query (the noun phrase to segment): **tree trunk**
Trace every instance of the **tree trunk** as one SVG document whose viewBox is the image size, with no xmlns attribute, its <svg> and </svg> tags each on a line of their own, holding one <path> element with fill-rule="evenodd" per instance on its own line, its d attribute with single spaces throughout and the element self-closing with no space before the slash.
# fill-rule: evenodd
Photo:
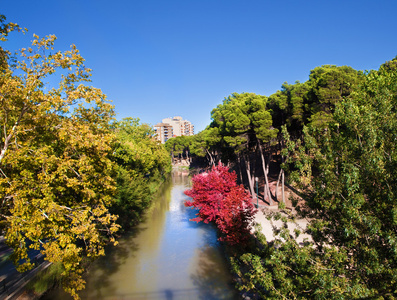
<svg viewBox="0 0 397 300">
<path fill-rule="evenodd" d="M 277 180 L 275 194 L 275 200 L 278 201 L 278 190 L 282 174 L 283 170 L 284 169 L 280 169 L 279 175 Z"/>
<path fill-rule="evenodd" d="M 284 180 L 285 182 L 284 175 L 284 169 L 282 172 L 282 202 L 285 203 L 285 195 L 284 188 L 285 184 Z"/>
<path fill-rule="evenodd" d="M 210 162 L 211 166 L 214 166 L 215 164 L 214 160 L 211 154 L 208 150 L 207 148 L 206 150 L 210 158 Z"/>
<path fill-rule="evenodd" d="M 276 193 L 275 197 L 278 202 L 278 190 L 281 180 L 281 185 L 282 185 L 281 189 L 282 193 L 282 201 L 285 205 L 284 188 L 284 171 L 281 167 L 281 165 L 280 166 L 280 170 L 277 181 L 276 188 Z M 279 139 L 278 144 L 279 149 L 277 150 L 277 154 L 279 150 L 279 152 L 281 157 L 281 164 L 283 164 L 284 162 L 284 158 L 282 154 L 283 146 L 283 140 L 281 139 Z"/>
<path fill-rule="evenodd" d="M 243 183 L 243 178 L 242 174 L 241 161 L 240 156 L 237 156 L 238 166 L 239 173 L 240 183 Z"/>
<path fill-rule="evenodd" d="M 249 183 L 249 187 L 251 195 L 252 195 L 252 199 L 255 200 L 255 194 L 253 184 L 253 180 L 251 174 L 250 162 L 248 158 L 248 162 L 243 156 L 243 160 L 245 163 L 245 167 Z"/>
<path fill-rule="evenodd" d="M 284 190 L 285 182 L 284 170 L 282 170 L 282 201 L 285 205 L 285 194 Z M 284 158 L 282 155 L 282 163 L 284 163 Z"/>
<path fill-rule="evenodd" d="M 259 141 L 258 142 L 258 149 L 259 147 L 262 162 L 262 166 L 264 174 L 265 181 L 264 194 L 264 200 L 266 199 L 266 195 L 268 197 L 269 201 L 269 205 L 273 205 L 272 197 L 270 192 L 270 188 L 267 174 L 268 170 L 268 167 L 265 160 L 262 147 Z"/>
</svg>

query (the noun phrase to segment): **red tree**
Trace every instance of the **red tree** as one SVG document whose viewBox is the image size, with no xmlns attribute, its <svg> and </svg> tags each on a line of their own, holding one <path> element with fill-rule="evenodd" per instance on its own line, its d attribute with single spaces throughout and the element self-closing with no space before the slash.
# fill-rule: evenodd
<svg viewBox="0 0 397 300">
<path fill-rule="evenodd" d="M 231 244 L 240 244 L 246 242 L 249 236 L 253 219 L 256 211 L 251 201 L 251 195 L 245 190 L 243 186 L 235 186 L 222 201 L 222 206 L 220 210 L 219 216 L 215 221 L 219 230 L 221 231 L 223 235 L 220 239 Z"/>
<path fill-rule="evenodd" d="M 218 166 L 214 166 L 210 172 L 199 174 L 193 177 L 192 182 L 193 184 L 192 189 L 185 191 L 186 195 L 192 197 L 192 201 L 186 201 L 185 205 L 188 207 L 194 207 L 199 209 L 197 217 L 191 220 L 198 222 L 202 221 L 205 223 L 214 222 L 222 233 L 221 240 L 234 244 L 243 243 L 248 237 L 255 212 L 250 196 L 242 186 L 237 185 L 235 172 L 229 172 L 228 168 L 220 164 Z"/>
</svg>

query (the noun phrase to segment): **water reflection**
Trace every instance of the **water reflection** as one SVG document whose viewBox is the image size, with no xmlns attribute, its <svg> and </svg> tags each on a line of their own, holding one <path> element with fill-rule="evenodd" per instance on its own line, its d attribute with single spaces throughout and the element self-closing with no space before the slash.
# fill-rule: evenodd
<svg viewBox="0 0 397 300">
<path fill-rule="evenodd" d="M 231 282 L 228 285 L 225 281 L 225 278 L 229 278 L 230 274 L 226 268 L 219 268 L 219 262 L 222 262 L 224 258 L 219 251 L 219 247 L 210 246 L 206 246 L 197 251 L 198 263 L 197 273 L 191 275 L 194 284 L 199 292 L 199 299 L 204 299 L 209 300 L 214 299 L 238 299 L 233 289 Z"/>
<path fill-rule="evenodd" d="M 147 215 L 147 219 L 136 229 L 121 239 L 119 245 L 110 249 L 105 257 L 97 261 L 91 268 L 87 275 L 87 287 L 81 294 L 82 299 L 211 299 L 233 299 L 235 295 L 231 283 L 231 277 L 217 241 L 216 230 L 210 225 L 188 221 L 195 217 L 196 211 L 185 207 L 183 203 L 189 198 L 182 192 L 189 187 L 190 181 L 186 174 L 173 174 L 171 180 L 166 184 Z M 58 294 L 49 295 L 51 299 L 72 299 Z"/>
</svg>

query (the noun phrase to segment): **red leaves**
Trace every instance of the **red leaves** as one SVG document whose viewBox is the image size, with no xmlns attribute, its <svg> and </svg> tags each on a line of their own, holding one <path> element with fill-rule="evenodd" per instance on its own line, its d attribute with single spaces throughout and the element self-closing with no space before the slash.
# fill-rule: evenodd
<svg viewBox="0 0 397 300">
<path fill-rule="evenodd" d="M 185 191 L 186 195 L 192 197 L 192 201 L 186 201 L 185 206 L 199 208 L 198 217 L 191 220 L 198 222 L 203 221 L 204 223 L 215 222 L 222 235 L 220 240 L 225 241 L 231 244 L 240 244 L 245 242 L 248 238 L 251 227 L 251 223 L 256 212 L 251 202 L 251 196 L 245 191 L 244 187 L 236 184 L 236 175 L 234 172 L 230 173 L 227 167 L 220 164 L 214 167 L 210 172 L 196 175 L 192 178 L 193 185 L 192 189 Z"/>
</svg>

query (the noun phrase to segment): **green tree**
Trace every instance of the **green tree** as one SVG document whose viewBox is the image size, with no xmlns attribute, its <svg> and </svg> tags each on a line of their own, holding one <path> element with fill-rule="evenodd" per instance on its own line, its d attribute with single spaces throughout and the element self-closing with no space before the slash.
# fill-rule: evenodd
<svg viewBox="0 0 397 300">
<path fill-rule="evenodd" d="M 256 159 L 252 154 L 259 150 L 262 164 L 265 181 L 265 197 L 268 196 L 270 202 L 272 201 L 269 186 L 269 182 L 267 176 L 269 171 L 268 164 L 269 162 L 265 160 L 264 153 L 265 151 L 264 146 L 266 146 L 268 152 L 272 140 L 277 136 L 277 130 L 272 127 L 272 117 L 270 111 L 266 110 L 267 97 L 250 93 L 244 93 L 240 94 L 234 93 L 223 101 L 223 104 L 212 111 L 212 128 L 218 128 L 218 132 L 221 142 L 219 143 L 221 154 L 228 154 L 227 159 L 232 159 L 236 156 L 239 167 L 242 163 L 245 169 L 251 194 L 255 195 L 253 174 L 254 174 L 252 159 Z"/>
<path fill-rule="evenodd" d="M 173 160 L 178 160 L 185 159 L 189 161 L 190 161 L 190 146 L 192 142 L 193 136 L 179 136 L 172 138 L 168 139 L 165 143 L 165 147 L 169 153 L 170 153 Z"/>
<path fill-rule="evenodd" d="M 117 163 L 116 172 L 117 187 L 116 201 L 111 209 L 111 211 L 120 216 L 118 222 L 125 229 L 141 220 L 141 216 L 151 203 L 152 198 L 158 187 L 165 177 L 170 172 L 171 166 L 169 156 L 163 145 L 154 139 L 154 130 L 147 124 L 140 124 L 139 119 L 126 118 L 114 125 L 116 137 L 113 147 L 112 159 Z"/>
<path fill-rule="evenodd" d="M 396 59 L 381 66 L 379 70 L 369 72 L 357 90 L 351 92 L 350 96 L 336 103 L 333 117 L 325 128 L 312 123 L 305 127 L 303 139 L 295 142 L 289 141 L 288 148 L 290 152 L 289 161 L 294 167 L 291 178 L 300 189 L 304 202 L 299 202 L 297 208 L 300 215 L 310 220 L 306 232 L 311 235 L 312 240 L 307 240 L 303 245 L 299 245 L 292 236 L 299 235 L 299 231 L 292 233 L 285 227 L 281 228 L 276 239 L 272 244 L 243 255 L 237 260 L 244 287 L 255 289 L 263 296 L 271 298 L 358 299 L 393 299 L 397 292 L 397 203 L 396 199 L 397 183 L 396 179 L 397 151 L 395 140 L 397 133 L 397 120 L 395 116 L 397 103 L 397 76 Z M 250 286 L 249 282 L 256 283 Z"/>
<path fill-rule="evenodd" d="M 309 82 L 302 83 L 298 81 L 294 84 L 289 84 L 286 82 L 282 85 L 281 90 L 270 96 L 267 106 L 271 110 L 273 119 L 273 125 L 280 130 L 283 125 L 287 125 L 289 132 L 300 132 L 304 124 L 305 118 L 304 105 L 305 97 L 309 89 Z"/>
<path fill-rule="evenodd" d="M 318 126 L 322 126 L 326 124 L 331 120 L 336 104 L 349 96 L 352 91 L 358 86 L 362 79 L 362 72 L 354 70 L 353 68 L 346 66 L 326 65 L 314 68 L 310 73 L 309 78 L 306 82 L 302 83 L 298 81 L 294 84 L 289 84 L 286 82 L 282 85 L 281 90 L 269 96 L 268 107 L 272 112 L 274 126 L 279 129 L 285 125 L 292 136 L 297 137 L 301 135 L 303 126 L 312 123 Z"/>
<path fill-rule="evenodd" d="M 267 97 L 254 97 L 248 102 L 249 108 L 248 115 L 251 121 L 251 125 L 254 131 L 260 156 L 261 157 L 262 167 L 263 172 L 265 181 L 264 190 L 264 198 L 268 197 L 269 203 L 272 206 L 272 196 L 270 190 L 268 175 L 269 173 L 269 166 L 271 158 L 273 154 L 274 150 L 271 146 L 273 146 L 278 133 L 278 129 L 273 128 L 273 121 L 271 113 L 266 107 L 267 101 Z M 266 162 L 265 155 L 265 151 L 270 155 Z"/>
<path fill-rule="evenodd" d="M 251 194 L 254 195 L 253 184 L 253 180 L 251 168 L 250 152 L 251 148 L 254 144 L 251 139 L 252 139 L 253 133 L 250 127 L 251 121 L 248 115 L 248 107 L 245 102 L 246 99 L 257 95 L 245 93 L 241 94 L 235 93 L 224 99 L 223 103 L 217 106 L 211 113 L 212 122 L 209 128 L 215 128 L 217 129 L 212 129 L 213 133 L 219 135 L 217 145 L 220 153 L 222 153 L 222 159 L 226 161 L 232 161 L 237 159 L 239 168 L 243 164 L 248 181 Z M 240 178 L 242 178 L 242 173 L 240 168 Z"/>
<path fill-rule="evenodd" d="M 104 254 L 104 246 L 108 241 L 115 242 L 113 234 L 118 228 L 115 222 L 116 217 L 108 212 L 108 207 L 112 204 L 115 191 L 115 183 L 112 178 L 113 165 L 109 159 L 110 145 L 113 138 L 109 125 L 114 115 L 113 108 L 106 100 L 106 96 L 98 89 L 81 84 L 89 80 L 90 72 L 84 65 L 84 60 L 74 45 L 66 52 L 54 52 L 55 35 L 40 39 L 35 34 L 32 46 L 19 52 L 15 56 L 18 60 L 14 63 L 3 64 L 0 74 L 0 118 L 1 122 L 0 141 L 0 195 L 2 204 L 0 210 L 3 222 L 6 241 L 14 250 L 11 257 L 21 272 L 33 267 L 28 257 L 28 249 L 39 249 L 51 263 L 60 263 L 63 267 L 63 283 L 65 290 L 78 299 L 77 292 L 85 286 L 81 275 L 84 269 L 83 259 L 91 259 Z M 58 87 L 48 88 L 44 82 L 57 73 L 62 76 Z"/>
<path fill-rule="evenodd" d="M 308 83 L 310 87 L 305 97 L 304 104 L 304 116 L 306 125 L 309 122 L 317 126 L 322 126 L 330 121 L 335 108 L 335 105 L 350 95 L 350 93 L 354 90 L 361 80 L 362 72 L 354 70 L 353 68 L 346 66 L 323 65 L 325 66 L 314 68 L 310 73 Z"/>
</svg>

